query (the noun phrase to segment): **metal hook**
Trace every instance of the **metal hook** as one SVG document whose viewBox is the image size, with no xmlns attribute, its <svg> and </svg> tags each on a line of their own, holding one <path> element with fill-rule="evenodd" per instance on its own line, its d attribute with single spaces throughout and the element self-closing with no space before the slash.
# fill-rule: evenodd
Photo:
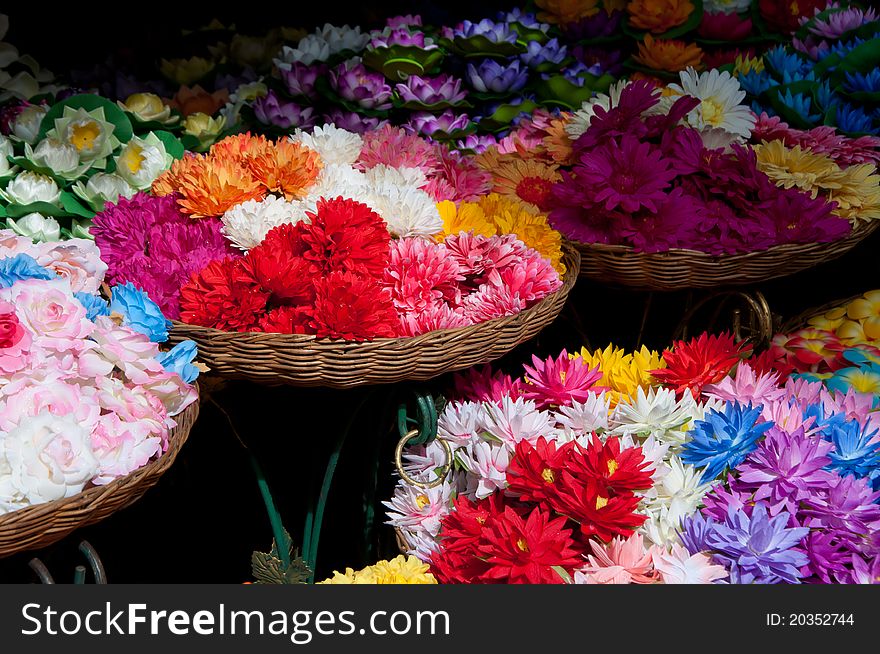
<svg viewBox="0 0 880 654">
<path fill-rule="evenodd" d="M 438 473 L 436 479 L 430 482 L 423 482 L 413 479 L 404 469 L 402 461 L 402 452 L 404 447 L 414 436 L 418 434 L 418 430 L 412 430 L 404 435 L 399 441 L 395 450 L 395 465 L 398 473 L 405 482 L 413 486 L 424 489 L 428 489 L 436 487 L 442 484 L 451 468 L 453 463 L 453 455 L 450 446 L 446 440 L 441 438 L 435 439 L 443 446 L 446 456 L 446 461 Z"/>
</svg>

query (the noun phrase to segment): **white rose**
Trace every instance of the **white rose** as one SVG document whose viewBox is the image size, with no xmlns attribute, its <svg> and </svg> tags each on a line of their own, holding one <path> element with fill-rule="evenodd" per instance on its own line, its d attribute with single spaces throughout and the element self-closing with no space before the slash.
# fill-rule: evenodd
<svg viewBox="0 0 880 654">
<path fill-rule="evenodd" d="M 48 111 L 47 107 L 40 105 L 32 105 L 24 109 L 16 118 L 12 127 L 12 131 L 14 135 L 26 143 L 33 144 L 37 139 L 39 133 L 41 122 Z"/>
<path fill-rule="evenodd" d="M 45 217 L 38 213 L 34 212 L 21 217 L 17 219 L 8 218 L 7 223 L 8 227 L 18 234 L 22 236 L 28 237 L 35 241 L 47 242 L 58 241 L 61 237 L 61 229 L 59 224 L 53 217 Z"/>
<path fill-rule="evenodd" d="M 20 174 L 8 184 L 4 191 L 0 191 L 0 195 L 11 204 L 26 205 L 38 202 L 44 202 L 55 205 L 59 204 L 61 191 L 55 181 L 50 177 L 29 171 Z"/>
<path fill-rule="evenodd" d="M 0 492 L 7 496 L 0 498 L 0 503 L 32 505 L 70 497 L 82 491 L 83 487 L 94 477 L 98 469 L 98 463 L 91 447 L 89 429 L 79 424 L 74 415 L 56 416 L 44 411 L 35 417 L 23 418 L 16 427 L 9 431 L 2 443 L 3 457 L 7 461 L 3 467 L 9 471 L 0 482 Z"/>
</svg>

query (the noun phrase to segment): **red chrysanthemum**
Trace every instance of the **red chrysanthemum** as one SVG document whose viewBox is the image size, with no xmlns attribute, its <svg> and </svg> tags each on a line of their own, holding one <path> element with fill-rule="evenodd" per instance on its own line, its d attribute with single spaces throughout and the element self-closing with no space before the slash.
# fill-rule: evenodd
<svg viewBox="0 0 880 654">
<path fill-rule="evenodd" d="M 441 584 L 465 584 L 486 583 L 485 574 L 490 567 L 488 563 L 477 557 L 472 553 L 464 553 L 442 549 L 432 555 L 430 562 L 431 572 Z"/>
<path fill-rule="evenodd" d="M 700 336 L 689 341 L 678 341 L 673 344 L 673 348 L 664 350 L 663 358 L 668 367 L 664 369 L 650 371 L 654 378 L 676 391 L 677 395 L 681 396 L 689 388 L 695 397 L 699 397 L 705 385 L 718 382 L 726 376 L 743 355 L 747 354 L 747 348 L 744 343 L 736 344 L 732 334 L 726 333 L 711 336 L 704 332 Z"/>
<path fill-rule="evenodd" d="M 390 235 L 382 218 L 366 205 L 350 199 L 340 197 L 333 199 L 319 199 L 315 214 L 309 214 L 312 223 L 302 232 L 303 256 L 311 265 L 316 274 L 338 271 L 362 272 L 374 277 L 382 277 L 388 264 Z"/>
<path fill-rule="evenodd" d="M 453 504 L 453 509 L 442 519 L 440 535 L 443 550 L 455 552 L 475 554 L 478 545 L 487 526 L 501 514 L 504 507 L 504 496 L 500 493 L 495 493 L 475 503 L 463 495 L 456 498 Z"/>
<path fill-rule="evenodd" d="M 548 441 L 541 435 L 533 446 L 526 439 L 517 443 L 515 455 L 507 467 L 506 474 L 509 492 L 523 501 L 538 503 L 550 510 L 556 510 L 559 505 L 558 488 L 561 483 L 562 473 L 568 466 L 574 455 L 575 441 L 571 441 L 558 447 L 555 440 Z"/>
<path fill-rule="evenodd" d="M 651 471 L 646 469 L 651 465 L 644 457 L 641 447 L 632 447 L 621 450 L 620 439 L 616 437 L 610 437 L 604 442 L 594 435 L 586 449 L 578 444 L 576 448 L 576 454 L 572 459 L 568 469 L 576 479 L 584 483 L 594 484 L 603 496 L 615 496 L 624 495 L 632 491 L 648 489 L 652 486 Z"/>
<path fill-rule="evenodd" d="M 315 280 L 315 292 L 314 317 L 310 324 L 318 338 L 328 338 L 358 341 L 368 340 L 378 337 L 393 337 L 397 335 L 398 318 L 392 304 L 390 290 L 382 288 L 378 280 L 364 275 L 347 271 L 336 270 L 325 276 Z"/>
<path fill-rule="evenodd" d="M 270 231 L 263 243 L 249 251 L 242 264 L 249 273 L 271 297 L 272 304 L 276 305 L 297 304 L 310 304 L 315 298 L 314 279 L 309 263 L 298 253 L 302 249 L 301 240 L 303 231 L 300 223 L 296 225 L 283 225 Z"/>
<path fill-rule="evenodd" d="M 211 262 L 199 272 L 194 274 L 182 288 L 180 294 L 181 320 L 187 323 L 231 331 L 251 331 L 259 327 L 259 323 L 265 311 L 269 296 L 243 267 L 240 259 L 223 259 Z"/>
<path fill-rule="evenodd" d="M 573 401 L 583 402 L 588 399 L 590 391 L 599 392 L 606 389 L 594 386 L 603 376 L 598 367 L 592 368 L 579 357 L 571 358 L 564 349 L 558 358 L 550 357 L 544 361 L 533 354 L 532 359 L 534 367 L 524 365 L 526 376 L 525 394 L 527 398 L 535 400 L 540 409 L 552 406 L 570 406 Z"/>
<path fill-rule="evenodd" d="M 268 333 L 291 334 L 304 334 L 311 332 L 309 324 L 314 315 L 310 306 L 288 306 L 275 307 L 261 318 L 259 325 L 261 331 Z"/>
</svg>

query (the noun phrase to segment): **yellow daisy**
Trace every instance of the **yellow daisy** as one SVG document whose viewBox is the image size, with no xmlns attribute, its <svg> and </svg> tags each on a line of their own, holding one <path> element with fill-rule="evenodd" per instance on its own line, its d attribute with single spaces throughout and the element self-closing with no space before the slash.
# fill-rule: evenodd
<svg viewBox="0 0 880 654">
<path fill-rule="evenodd" d="M 429 566 L 414 556 L 400 555 L 391 560 L 381 561 L 376 564 L 357 571 L 347 567 L 344 574 L 334 570 L 333 576 L 319 583 L 324 584 L 437 584 L 436 578 L 429 572 Z"/>
<path fill-rule="evenodd" d="M 782 141 L 774 140 L 753 146 L 757 157 L 757 167 L 779 186 L 788 189 L 794 187 L 810 192 L 812 197 L 816 197 L 820 190 L 825 191 L 840 188 L 841 169 L 832 159 L 824 155 L 813 153 L 798 146 L 787 149 Z"/>
<path fill-rule="evenodd" d="M 865 220 L 880 219 L 880 177 L 877 173 L 877 167 L 871 164 L 859 164 L 840 170 L 836 178 L 836 186 L 829 187 L 828 199 L 837 202 L 837 207 L 833 213 L 851 220 Z"/>
</svg>

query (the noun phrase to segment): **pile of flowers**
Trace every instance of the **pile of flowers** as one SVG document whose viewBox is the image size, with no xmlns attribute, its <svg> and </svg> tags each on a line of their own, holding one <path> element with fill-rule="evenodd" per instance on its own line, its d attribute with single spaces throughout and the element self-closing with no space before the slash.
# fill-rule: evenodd
<svg viewBox="0 0 880 654">
<path fill-rule="evenodd" d="M 874 8 L 865 9 L 847 2 L 834 2 L 814 14 L 805 15 L 803 22 L 790 44 L 777 46 L 764 54 L 761 66 L 748 70 L 742 70 L 739 79 L 744 89 L 748 92 L 756 113 L 766 112 L 780 118 L 796 128 L 807 129 L 816 126 L 835 126 L 844 134 L 855 137 L 880 133 L 880 75 L 877 70 L 877 59 L 880 48 L 880 19 Z"/>
<path fill-rule="evenodd" d="M 347 567 L 344 574 L 334 570 L 332 577 L 317 583 L 325 584 L 436 584 L 437 580 L 429 571 L 429 566 L 414 556 L 400 555 L 390 560 L 381 561 L 357 571 Z"/>
<path fill-rule="evenodd" d="M 644 349 L 628 354 L 616 348 L 534 359 L 520 379 L 486 368 L 461 376 L 439 419 L 438 434 L 454 452 L 449 462 L 440 443 L 407 448 L 404 459 L 406 475 L 429 486 L 415 486 L 401 479 L 388 506 L 388 518 L 441 583 L 852 583 L 876 581 L 880 566 L 880 416 L 877 395 L 833 389 L 765 367 L 768 360 L 727 335 L 703 336 L 678 342 L 661 354 Z M 442 484 L 430 486 L 440 473 Z"/>
<path fill-rule="evenodd" d="M 109 207 L 95 218 L 93 230 L 112 283 L 131 282 L 148 291 L 168 317 L 222 330 L 309 334 L 353 340 L 414 335 L 437 329 L 460 327 L 520 312 L 560 288 L 563 269 L 560 235 L 517 200 L 489 193 L 491 178 L 475 164 L 444 147 L 388 125 L 362 136 L 328 125 L 273 141 L 261 136 L 239 135 L 218 142 L 205 155 L 187 155 L 154 182 L 153 195 L 139 194 Z"/>
<path fill-rule="evenodd" d="M 193 362 L 196 352 L 194 342 L 183 342 L 169 351 L 160 351 L 159 344 L 167 339 L 167 320 L 145 294 L 130 284 L 112 287 L 109 303 L 98 294 L 106 269 L 93 242 L 77 238 L 60 243 L 37 243 L 4 229 L 0 233 L 0 515 L 33 505 L 70 497 L 91 486 L 104 485 L 139 468 L 167 450 L 175 416 L 198 398 L 193 384 L 200 370 Z"/>
</svg>

